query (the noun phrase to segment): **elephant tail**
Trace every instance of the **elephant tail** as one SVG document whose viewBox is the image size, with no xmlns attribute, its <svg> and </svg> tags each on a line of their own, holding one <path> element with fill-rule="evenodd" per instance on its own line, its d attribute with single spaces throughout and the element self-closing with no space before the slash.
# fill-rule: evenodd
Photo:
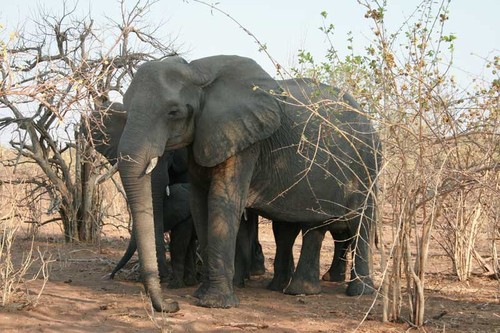
<svg viewBox="0 0 500 333">
<path fill-rule="evenodd" d="M 114 279 L 115 274 L 125 266 L 131 258 L 135 252 L 137 248 L 136 240 L 134 234 L 135 233 L 132 233 L 128 246 L 125 252 L 122 257 L 113 270 L 110 275 L 110 279 Z"/>
</svg>

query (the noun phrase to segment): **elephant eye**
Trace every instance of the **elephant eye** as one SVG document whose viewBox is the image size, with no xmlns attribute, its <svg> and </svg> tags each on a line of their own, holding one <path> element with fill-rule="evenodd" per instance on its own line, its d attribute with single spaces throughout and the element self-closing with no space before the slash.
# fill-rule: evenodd
<svg viewBox="0 0 500 333">
<path fill-rule="evenodd" d="M 170 116 L 176 116 L 178 115 L 180 111 L 177 109 L 175 109 L 168 112 L 169 117 Z"/>
</svg>

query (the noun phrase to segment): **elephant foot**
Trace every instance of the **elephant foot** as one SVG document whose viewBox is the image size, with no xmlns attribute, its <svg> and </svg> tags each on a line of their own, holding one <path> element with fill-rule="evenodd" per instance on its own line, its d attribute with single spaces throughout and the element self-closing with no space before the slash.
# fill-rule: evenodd
<svg viewBox="0 0 500 333">
<path fill-rule="evenodd" d="M 208 291 L 209 287 L 209 282 L 206 280 L 204 280 L 193 294 L 194 297 L 199 299 L 203 297 Z"/>
<path fill-rule="evenodd" d="M 198 278 L 197 280 L 196 276 L 186 276 L 188 277 L 184 277 L 184 282 L 185 286 L 194 286 L 199 283 Z"/>
<path fill-rule="evenodd" d="M 337 282 L 344 282 L 345 280 L 345 274 L 344 272 L 340 272 L 332 271 L 328 270 L 322 277 L 323 282 L 324 281 Z"/>
<path fill-rule="evenodd" d="M 265 268 L 264 259 L 263 255 L 261 253 L 261 257 L 259 257 L 251 263 L 250 271 L 250 275 L 253 276 L 257 276 L 264 275 L 266 270 Z"/>
<path fill-rule="evenodd" d="M 347 295 L 350 296 L 369 295 L 374 293 L 375 289 L 372 279 L 369 277 L 366 277 L 362 278 L 358 278 L 349 282 L 348 285 L 346 292 Z"/>
<path fill-rule="evenodd" d="M 237 287 L 238 288 L 244 288 L 245 286 L 245 280 L 243 279 L 234 279 L 233 282 L 233 286 Z"/>
<path fill-rule="evenodd" d="M 203 296 L 198 299 L 197 305 L 199 306 L 211 308 L 225 308 L 238 307 L 239 303 L 239 299 L 234 293 L 222 294 L 218 292 L 213 292 L 207 291 Z"/>
<path fill-rule="evenodd" d="M 165 283 L 169 282 L 173 275 L 173 273 L 171 269 L 159 269 L 159 273 L 160 281 L 161 283 Z"/>
<path fill-rule="evenodd" d="M 264 265 L 257 267 L 252 267 L 250 274 L 252 276 L 260 276 L 264 275 L 266 270 L 265 269 Z"/>
<path fill-rule="evenodd" d="M 321 286 L 319 280 L 315 281 L 309 281 L 294 279 L 290 283 L 283 291 L 285 294 L 294 295 L 310 295 L 319 294 L 321 291 Z"/>
<path fill-rule="evenodd" d="M 272 281 L 267 285 L 267 289 L 274 291 L 283 292 L 284 288 L 288 285 L 289 281 L 289 279 L 284 279 L 277 277 L 273 277 Z"/>
<path fill-rule="evenodd" d="M 171 278 L 167 276 L 160 276 L 160 283 L 163 284 L 169 284 L 171 280 Z"/>
</svg>

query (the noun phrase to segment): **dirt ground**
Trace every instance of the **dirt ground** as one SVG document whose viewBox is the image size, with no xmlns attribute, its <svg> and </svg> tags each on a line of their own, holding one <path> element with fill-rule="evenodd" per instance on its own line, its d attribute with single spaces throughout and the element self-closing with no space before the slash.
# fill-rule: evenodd
<svg viewBox="0 0 500 333">
<path fill-rule="evenodd" d="M 179 302 L 181 309 L 179 313 L 164 315 L 152 312 L 143 291 L 142 286 L 131 272 L 131 265 L 114 280 L 105 279 L 124 250 L 128 237 L 125 231 L 106 231 L 99 246 L 64 244 L 59 236 L 39 235 L 34 243 L 55 261 L 51 264 L 50 277 L 36 306 L 15 303 L 6 308 L 0 307 L 0 332 L 217 332 L 239 332 L 244 331 L 283 332 L 405 332 L 412 329 L 405 321 L 397 323 L 381 323 L 382 300 L 373 296 L 349 297 L 344 294 L 345 284 L 322 282 L 322 294 L 313 296 L 291 296 L 269 291 L 265 287 L 272 277 L 272 267 L 274 252 L 274 243 L 270 222 L 263 221 L 260 225 L 260 237 L 266 259 L 266 275 L 251 279 L 245 288 L 236 290 L 241 302 L 239 308 L 225 309 L 208 309 L 195 306 L 194 287 L 175 290 L 164 289 L 165 295 Z M 437 251 L 431 252 L 426 294 L 426 325 L 419 331 L 428 332 L 500 332 L 500 282 L 476 274 L 466 283 L 459 282 L 450 272 L 449 260 Z M 329 266 L 333 245 L 332 240 L 326 237 L 321 260 L 322 274 Z M 44 280 L 38 279 L 23 285 L 35 298 Z M 18 256 L 29 248 L 31 241 L 17 237 L 15 252 Z M 380 283 L 380 273 L 374 272 L 375 283 Z M 300 249 L 300 242 L 296 246 L 297 256 Z M 402 314 L 407 316 L 408 310 L 403 309 Z"/>
</svg>

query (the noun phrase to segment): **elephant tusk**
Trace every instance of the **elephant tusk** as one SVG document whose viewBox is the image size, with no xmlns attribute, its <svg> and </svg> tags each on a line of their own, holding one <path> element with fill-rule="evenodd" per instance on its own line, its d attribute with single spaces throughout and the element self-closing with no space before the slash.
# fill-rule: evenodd
<svg viewBox="0 0 500 333">
<path fill-rule="evenodd" d="M 145 174 L 150 174 L 152 171 L 156 166 L 158 162 L 158 157 L 152 158 L 148 165 L 146 169 Z"/>
<path fill-rule="evenodd" d="M 169 196 L 170 196 L 170 190 L 168 184 L 166 187 L 166 195 Z"/>
</svg>

